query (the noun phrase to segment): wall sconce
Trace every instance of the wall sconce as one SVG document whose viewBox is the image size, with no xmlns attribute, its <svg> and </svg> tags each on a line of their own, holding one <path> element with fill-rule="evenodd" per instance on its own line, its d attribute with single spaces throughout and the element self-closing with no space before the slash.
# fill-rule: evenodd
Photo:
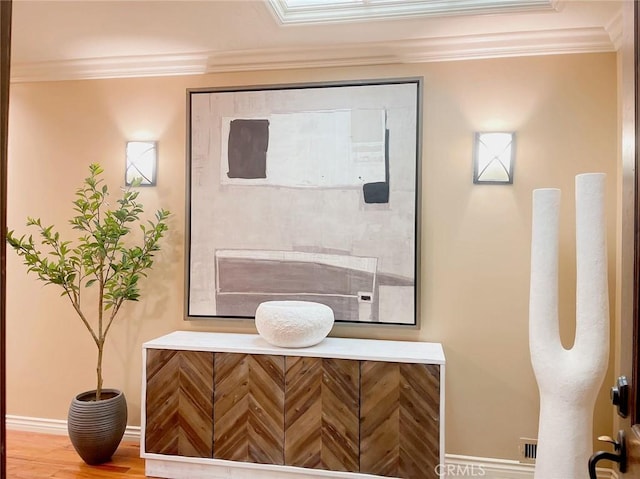
<svg viewBox="0 0 640 479">
<path fill-rule="evenodd" d="M 128 141 L 126 147 L 126 160 L 125 185 L 130 186 L 133 182 L 135 178 L 141 179 L 140 186 L 156 186 L 157 141 Z"/>
<path fill-rule="evenodd" d="M 475 184 L 513 184 L 513 170 L 515 155 L 515 133 L 511 132 L 478 132 L 475 134 L 474 153 L 474 173 L 473 180 Z"/>
</svg>

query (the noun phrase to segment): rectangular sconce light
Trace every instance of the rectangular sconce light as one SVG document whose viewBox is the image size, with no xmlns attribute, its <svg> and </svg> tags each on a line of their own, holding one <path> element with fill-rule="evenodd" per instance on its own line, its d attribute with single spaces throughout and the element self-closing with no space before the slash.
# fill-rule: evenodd
<svg viewBox="0 0 640 479">
<path fill-rule="evenodd" d="M 515 155 L 515 133 L 511 132 L 479 132 L 475 134 L 474 155 L 474 173 L 473 180 L 475 184 L 513 184 L 513 170 Z"/>
<path fill-rule="evenodd" d="M 134 179 L 138 178 L 140 181 L 140 186 L 156 186 L 157 141 L 128 141 L 126 147 L 126 160 L 125 185 L 129 186 L 133 184 Z"/>
</svg>

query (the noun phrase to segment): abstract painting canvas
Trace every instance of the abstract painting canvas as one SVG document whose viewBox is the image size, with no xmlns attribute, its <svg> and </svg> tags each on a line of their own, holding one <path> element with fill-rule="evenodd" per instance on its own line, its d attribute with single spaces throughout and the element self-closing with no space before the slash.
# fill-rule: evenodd
<svg viewBox="0 0 640 479">
<path fill-rule="evenodd" d="M 223 318 L 253 318 L 260 302 L 274 300 L 302 300 L 320 302 L 332 307 L 337 322 L 417 325 L 418 304 L 421 104 L 422 78 L 410 78 L 315 84 L 304 84 L 187 90 L 188 186 L 187 190 L 186 319 Z"/>
</svg>

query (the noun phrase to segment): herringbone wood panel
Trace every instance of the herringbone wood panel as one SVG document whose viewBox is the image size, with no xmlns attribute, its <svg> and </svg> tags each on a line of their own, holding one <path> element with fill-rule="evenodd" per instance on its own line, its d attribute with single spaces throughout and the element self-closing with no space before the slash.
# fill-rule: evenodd
<svg viewBox="0 0 640 479">
<path fill-rule="evenodd" d="M 437 478 L 435 468 L 439 461 L 439 365 L 385 363 L 381 362 L 362 361 L 361 369 L 360 472 L 411 479 L 420 479 Z"/>
<path fill-rule="evenodd" d="M 161 350 L 148 349 L 147 356 L 146 423 L 145 446 L 147 452 L 195 457 L 212 457 L 213 453 L 213 364 L 214 354 L 208 352 Z"/>
<path fill-rule="evenodd" d="M 147 407 L 146 451 L 185 456 L 207 457 L 270 464 L 281 464 L 340 471 L 355 471 L 411 479 L 436 479 L 435 467 L 439 459 L 439 366 L 431 365 L 256 355 L 159 350 L 148 350 L 147 355 Z"/>
<path fill-rule="evenodd" d="M 269 464 L 284 464 L 284 356 L 252 355 L 230 353 L 215 353 L 214 434 L 214 458 Z"/>
<path fill-rule="evenodd" d="M 288 357 L 284 360 L 286 365 L 285 380 L 285 463 L 289 465 L 328 470 L 357 472 L 359 468 L 359 363 L 355 361 L 330 359 L 295 357 Z"/>
</svg>

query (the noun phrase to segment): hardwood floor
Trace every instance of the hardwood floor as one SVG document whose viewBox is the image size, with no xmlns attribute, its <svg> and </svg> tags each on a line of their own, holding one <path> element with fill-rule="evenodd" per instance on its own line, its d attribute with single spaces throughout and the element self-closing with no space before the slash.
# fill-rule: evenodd
<svg viewBox="0 0 640 479">
<path fill-rule="evenodd" d="M 7 435 L 7 479 L 42 479 L 46 478 L 65 479 L 141 479 L 146 477 L 144 473 L 144 462 L 139 456 L 140 451 L 138 442 L 123 442 L 110 462 L 99 466 L 88 466 L 77 455 L 67 436 L 50 435 L 8 430 Z"/>
</svg>

